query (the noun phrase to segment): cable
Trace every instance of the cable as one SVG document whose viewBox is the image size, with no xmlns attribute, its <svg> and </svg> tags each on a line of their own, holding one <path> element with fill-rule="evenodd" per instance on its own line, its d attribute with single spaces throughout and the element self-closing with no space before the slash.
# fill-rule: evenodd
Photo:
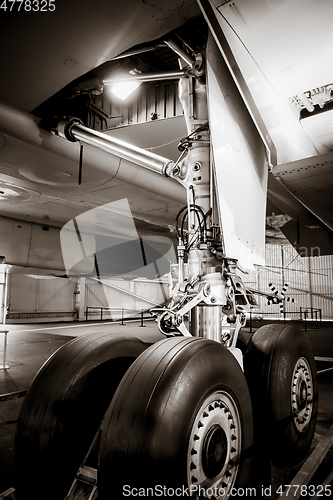
<svg viewBox="0 0 333 500">
<path fill-rule="evenodd" d="M 176 229 L 177 235 L 180 239 L 181 237 L 181 233 L 179 231 L 178 226 L 178 222 L 179 218 L 183 211 L 187 210 L 187 205 L 183 207 L 179 212 L 176 217 L 175 222 Z"/>
</svg>

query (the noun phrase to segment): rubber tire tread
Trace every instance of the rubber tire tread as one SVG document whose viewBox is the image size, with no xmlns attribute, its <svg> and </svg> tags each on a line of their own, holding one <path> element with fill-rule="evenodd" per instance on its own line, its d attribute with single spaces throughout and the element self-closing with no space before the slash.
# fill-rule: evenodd
<svg viewBox="0 0 333 500">
<path fill-rule="evenodd" d="M 258 453 L 268 457 L 277 468 L 282 469 L 300 463 L 305 457 L 310 447 L 314 433 L 318 408 L 318 391 L 315 362 L 310 343 L 304 334 L 300 329 L 292 325 L 284 325 L 272 324 L 264 326 L 257 330 L 250 340 L 244 358 L 244 370 L 250 391 L 253 407 L 254 429 L 254 440 Z M 309 425 L 301 434 L 296 428 L 292 414 L 291 399 L 291 381 L 296 362 L 300 357 L 304 357 L 308 362 L 311 368 L 313 381 L 313 408 L 312 417 Z"/>
<path fill-rule="evenodd" d="M 247 484 L 250 472 L 253 437 L 252 407 L 249 393 L 244 375 L 236 359 L 225 347 L 211 340 L 200 338 L 170 338 L 156 344 L 145 351 L 131 366 L 121 381 L 105 417 L 101 441 L 98 475 L 99 499 L 122 498 L 125 485 L 137 488 L 163 486 L 175 489 L 187 486 L 187 454 L 189 435 L 197 412 L 204 399 L 213 392 L 220 389 L 227 391 L 236 400 L 241 418 L 242 434 L 244 438 L 237 484 L 241 486 Z"/>
<path fill-rule="evenodd" d="M 128 334 L 97 333 L 76 338 L 61 347 L 45 362 L 35 377 L 24 400 L 19 414 L 15 439 L 16 493 L 19 500 L 42 500 L 47 496 L 48 500 L 62 500 L 68 492 L 77 470 L 85 456 L 116 389 L 122 377 L 136 357 L 154 342 L 165 338 L 160 334 L 150 335 L 148 340 Z"/>
</svg>

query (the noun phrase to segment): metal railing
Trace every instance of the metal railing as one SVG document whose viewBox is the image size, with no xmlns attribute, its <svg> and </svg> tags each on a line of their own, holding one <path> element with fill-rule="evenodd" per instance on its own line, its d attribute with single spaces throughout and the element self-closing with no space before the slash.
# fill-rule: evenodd
<svg viewBox="0 0 333 500">
<path fill-rule="evenodd" d="M 152 319 L 152 316 L 150 315 L 148 310 L 140 309 L 140 310 L 121 308 L 112 308 L 97 306 L 87 306 L 85 312 L 85 319 L 86 321 L 98 319 L 100 322 L 107 321 L 121 321 L 121 325 L 124 325 L 126 320 L 140 320 L 140 326 L 145 326 L 143 320 Z"/>
<path fill-rule="evenodd" d="M 283 321 L 285 324 L 287 320 L 304 321 L 304 330 L 307 331 L 307 326 L 311 325 L 312 328 L 320 328 L 322 324 L 322 310 L 320 309 L 309 307 L 300 307 L 300 311 L 284 311 L 283 313 L 275 312 L 263 312 L 263 320 L 259 321 L 255 321 L 254 317 L 258 314 L 250 312 L 250 317 L 247 323 L 250 329 L 250 333 L 253 333 L 253 328 L 257 328 L 257 325 L 261 325 L 262 321 L 269 320 L 269 318 L 273 316 L 273 321 Z"/>
<path fill-rule="evenodd" d="M 322 323 L 322 310 L 318 308 L 308 307 L 300 307 L 300 319 L 302 320 L 304 315 L 305 331 L 307 330 L 307 319 L 308 321 L 311 317 L 311 326 L 314 328 L 320 328 Z"/>
</svg>

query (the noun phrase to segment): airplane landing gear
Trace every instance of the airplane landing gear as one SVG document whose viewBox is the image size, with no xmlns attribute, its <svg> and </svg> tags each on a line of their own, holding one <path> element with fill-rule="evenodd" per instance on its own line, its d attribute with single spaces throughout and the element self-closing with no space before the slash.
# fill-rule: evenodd
<svg viewBox="0 0 333 500">
<path fill-rule="evenodd" d="M 121 335 L 75 339 L 54 354 L 37 375 L 25 400 L 19 420 L 16 442 L 16 462 L 18 474 L 18 498 L 26 499 L 32 493 L 35 499 L 43 498 L 45 489 L 53 485 L 48 496 L 54 500 L 63 500 L 104 413 L 99 449 L 95 450 L 99 500 L 119 498 L 133 488 L 152 488 L 158 497 L 170 498 L 170 491 L 188 490 L 194 499 L 205 498 L 221 500 L 232 498 L 234 489 L 248 486 L 253 450 L 255 465 L 258 456 L 281 468 L 300 462 L 306 455 L 313 437 L 317 411 L 317 387 L 313 357 L 310 346 L 302 333 L 290 326 L 268 325 L 259 329 L 251 339 L 244 357 L 245 375 L 231 351 L 215 341 L 199 337 L 174 337 L 162 340 L 159 334 L 147 339 Z M 36 469 L 40 475 L 37 484 L 35 478 Z"/>
</svg>

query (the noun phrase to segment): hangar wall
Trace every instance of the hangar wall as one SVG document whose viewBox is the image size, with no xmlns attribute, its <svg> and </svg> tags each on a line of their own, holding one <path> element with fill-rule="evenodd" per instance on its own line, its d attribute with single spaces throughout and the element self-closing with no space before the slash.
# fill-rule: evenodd
<svg viewBox="0 0 333 500">
<path fill-rule="evenodd" d="M 6 323 L 25 323 L 67 321 L 73 321 L 79 318 L 78 304 L 79 300 L 79 292 L 83 293 L 82 308 L 80 319 L 85 319 L 86 310 L 88 306 L 88 320 L 100 320 L 101 308 L 112 308 L 112 311 L 103 310 L 103 319 L 117 319 L 121 317 L 123 308 L 126 316 L 134 315 L 142 310 L 146 310 L 163 303 L 168 297 L 169 289 L 167 279 L 162 282 L 136 279 L 131 281 L 105 279 L 102 283 L 92 279 L 84 279 L 82 290 L 78 288 L 79 279 L 54 278 L 13 273 L 9 273 L 8 280 L 7 307 Z"/>
<path fill-rule="evenodd" d="M 258 274 L 251 273 L 250 275 L 244 277 L 244 282 L 260 290 L 269 291 L 269 283 L 271 283 L 280 291 L 286 282 L 289 286 L 286 295 L 294 299 L 295 302 L 289 302 L 285 301 L 284 306 L 287 317 L 295 318 L 299 317 L 300 307 L 305 308 L 316 308 L 321 309 L 323 318 L 333 318 L 333 256 L 309 256 L 301 257 L 291 245 L 266 245 L 266 263 L 265 267 L 259 270 Z M 265 315 L 269 316 L 279 316 L 279 305 L 267 305 L 267 299 L 264 297 L 259 297 L 258 302 Z"/>
<path fill-rule="evenodd" d="M 300 307 L 321 309 L 323 318 L 333 318 L 333 256 L 300 257 L 291 245 L 266 245 L 266 265 L 257 272 L 242 276 L 245 283 L 252 287 L 268 292 L 270 282 L 281 291 L 284 283 L 290 284 L 286 295 L 294 298 L 295 302 L 285 302 L 286 317 L 299 318 Z M 12 272 L 8 277 L 7 307 L 8 311 L 6 322 L 11 323 L 62 321 L 73 321 L 78 318 L 78 279 L 49 278 Z M 103 311 L 103 317 L 116 319 L 120 317 L 121 309 L 136 311 L 146 310 L 165 302 L 169 295 L 169 285 L 167 279 L 162 280 L 162 284 L 157 281 L 143 279 L 129 280 L 105 280 L 101 283 L 92 279 L 86 279 L 83 285 L 84 293 L 83 307 L 85 312 L 87 306 L 97 308 L 89 310 L 89 319 L 100 319 L 100 307 L 118 309 L 112 312 Z M 266 297 L 259 297 L 258 302 L 266 317 L 280 317 L 279 305 L 268 305 Z M 86 316 L 81 312 L 81 320 Z"/>
<path fill-rule="evenodd" d="M 163 279 L 161 282 L 143 279 L 138 279 L 130 281 L 120 280 L 103 280 L 103 282 L 94 281 L 90 280 L 86 282 L 85 293 L 85 306 L 97 308 L 89 310 L 89 319 L 100 319 L 100 307 L 104 307 L 111 308 L 111 311 L 103 311 L 103 317 L 115 320 L 121 318 L 123 309 L 126 316 L 138 316 L 143 309 L 145 311 L 154 307 L 159 306 L 167 300 L 169 289 L 167 280 Z"/>
<path fill-rule="evenodd" d="M 94 96 L 92 104 L 88 110 L 87 126 L 97 130 L 104 130 L 110 128 L 123 126 L 150 121 L 150 120 L 166 118 L 183 115 L 183 110 L 178 95 L 178 82 L 172 81 L 155 85 L 145 85 L 141 86 L 137 98 L 133 99 L 129 102 L 108 98 L 104 93 L 98 96 Z"/>
<path fill-rule="evenodd" d="M 74 303 L 76 283 L 72 280 L 61 278 L 49 278 L 41 276 L 34 276 L 14 273 L 10 273 L 8 277 L 7 314 L 7 323 L 47 321 L 69 321 L 73 320 Z"/>
</svg>

